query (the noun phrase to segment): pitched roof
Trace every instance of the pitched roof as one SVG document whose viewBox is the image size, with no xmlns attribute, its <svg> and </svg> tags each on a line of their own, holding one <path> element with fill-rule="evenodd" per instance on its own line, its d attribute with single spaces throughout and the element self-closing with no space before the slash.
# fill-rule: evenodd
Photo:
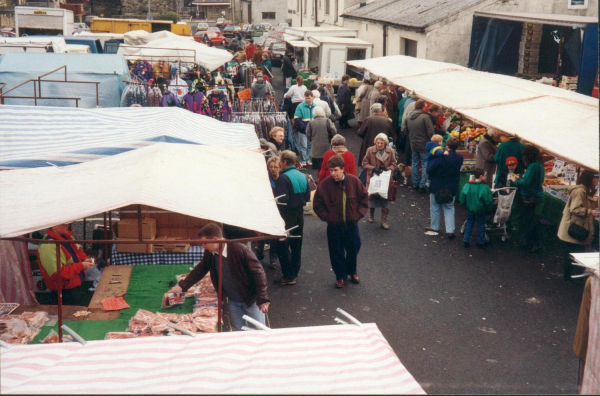
<svg viewBox="0 0 600 396">
<path fill-rule="evenodd" d="M 422 31 L 427 27 L 443 20 L 466 9 L 487 1 L 489 0 L 378 0 L 365 6 L 354 9 L 343 14 L 342 17 L 346 18 L 367 20 L 400 26 L 410 30 Z"/>
</svg>

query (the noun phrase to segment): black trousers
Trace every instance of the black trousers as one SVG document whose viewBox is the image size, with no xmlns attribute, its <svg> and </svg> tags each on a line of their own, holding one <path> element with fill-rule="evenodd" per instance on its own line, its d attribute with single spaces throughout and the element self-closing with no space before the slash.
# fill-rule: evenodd
<svg viewBox="0 0 600 396">
<path fill-rule="evenodd" d="M 583 268 L 577 267 L 577 269 L 574 268 L 571 261 L 570 256 L 571 253 L 581 253 L 585 252 L 585 245 L 579 244 L 575 244 L 566 242 L 566 246 L 567 245 L 564 257 L 564 280 L 571 280 L 571 276 L 574 275 L 580 274 L 584 272 Z"/>
<path fill-rule="evenodd" d="M 342 115 L 339 119 L 339 123 L 340 127 L 349 127 L 348 121 L 350 117 L 350 114 L 346 113 L 342 113 Z"/>
<path fill-rule="evenodd" d="M 295 279 L 298 275 L 301 265 L 301 255 L 303 235 L 304 217 L 304 212 L 302 207 L 297 208 L 287 209 L 281 213 L 285 222 L 286 230 L 297 225 L 299 227 L 289 232 L 293 236 L 300 236 L 277 242 L 277 253 L 281 267 L 283 278 L 290 280 Z"/>
<path fill-rule="evenodd" d="M 357 223 L 345 224 L 334 224 L 328 223 L 327 228 L 328 246 L 330 259 L 333 270 L 336 276 L 336 281 L 345 280 L 350 276 L 357 274 L 357 257 L 361 246 L 361 242 Z"/>
<path fill-rule="evenodd" d="M 93 286 L 93 282 L 85 281 L 80 286 L 70 289 L 64 289 L 62 292 L 62 300 L 63 305 L 88 306 L 93 296 L 93 292 L 88 289 Z M 50 298 L 48 304 L 53 305 L 58 305 L 58 294 L 55 290 L 48 294 Z"/>
</svg>

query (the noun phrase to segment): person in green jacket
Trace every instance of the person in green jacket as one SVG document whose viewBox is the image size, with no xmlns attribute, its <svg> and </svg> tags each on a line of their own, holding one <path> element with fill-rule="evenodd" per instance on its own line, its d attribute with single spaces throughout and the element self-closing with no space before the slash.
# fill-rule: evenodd
<svg viewBox="0 0 600 396">
<path fill-rule="evenodd" d="M 460 194 L 459 200 L 460 204 L 466 206 L 468 212 L 463 241 L 464 248 L 470 248 L 470 235 L 475 224 L 477 224 L 477 241 L 476 246 L 483 249 L 485 242 L 485 232 L 486 214 L 493 202 L 493 196 L 490 188 L 486 182 L 486 174 L 484 170 L 479 168 L 474 171 L 475 180 L 466 184 Z"/>
<path fill-rule="evenodd" d="M 542 186 L 545 175 L 545 171 L 540 150 L 533 146 L 529 145 L 524 148 L 522 154 L 524 163 L 526 170 L 522 178 L 514 182 L 513 185 L 519 188 L 520 200 L 522 207 L 519 223 L 519 229 L 522 233 L 524 240 L 523 246 L 529 248 L 534 252 L 541 250 L 541 242 L 539 228 L 539 220 L 536 214 L 536 208 L 541 204 L 543 197 L 543 190 Z"/>
<path fill-rule="evenodd" d="M 506 163 L 506 158 L 513 157 L 517 158 L 517 168 L 514 173 L 522 174 L 524 169 L 523 166 L 522 153 L 525 147 L 520 141 L 518 137 L 510 137 L 507 141 L 501 143 L 494 157 L 494 161 L 498 164 L 494 181 L 494 184 L 498 183 L 500 175 L 508 170 Z"/>
</svg>

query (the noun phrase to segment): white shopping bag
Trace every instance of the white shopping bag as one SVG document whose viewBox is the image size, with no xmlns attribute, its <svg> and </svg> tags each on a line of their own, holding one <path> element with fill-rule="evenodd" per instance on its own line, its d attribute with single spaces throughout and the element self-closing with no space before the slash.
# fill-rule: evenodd
<svg viewBox="0 0 600 396">
<path fill-rule="evenodd" d="M 368 194 L 371 195 L 378 195 L 387 200 L 389 186 L 391 175 L 391 171 L 387 170 L 378 175 L 373 174 L 371 178 L 369 183 Z"/>
<path fill-rule="evenodd" d="M 506 195 L 498 195 L 498 204 L 496 212 L 494 217 L 493 222 L 499 224 L 504 224 L 509 220 L 515 195 L 516 195 L 514 190 L 510 194 Z"/>
</svg>

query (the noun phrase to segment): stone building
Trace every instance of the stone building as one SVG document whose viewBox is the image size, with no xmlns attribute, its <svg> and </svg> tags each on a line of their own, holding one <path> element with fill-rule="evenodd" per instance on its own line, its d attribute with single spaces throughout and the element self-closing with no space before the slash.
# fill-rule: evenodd
<svg viewBox="0 0 600 396">
<path fill-rule="evenodd" d="M 122 17 L 127 18 L 133 18 L 146 19 L 148 12 L 148 0 L 121 0 Z M 150 0 L 150 11 L 153 18 L 156 19 L 160 15 L 170 11 L 178 13 L 180 12 L 184 5 L 184 0 Z"/>
</svg>

